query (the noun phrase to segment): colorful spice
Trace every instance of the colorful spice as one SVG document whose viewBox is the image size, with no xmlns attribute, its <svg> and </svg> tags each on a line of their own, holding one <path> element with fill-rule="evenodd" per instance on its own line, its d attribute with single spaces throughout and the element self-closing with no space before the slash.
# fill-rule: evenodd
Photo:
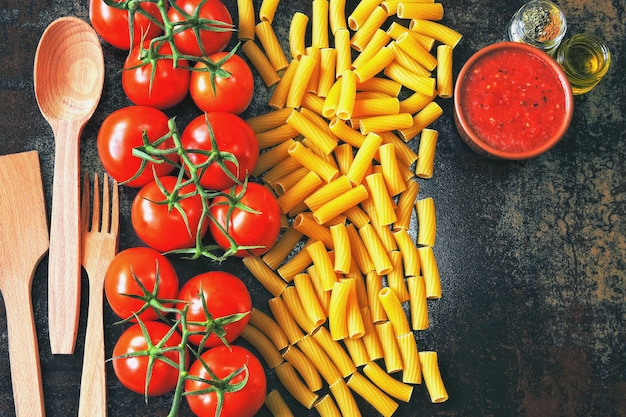
<svg viewBox="0 0 626 417">
<path fill-rule="evenodd" d="M 522 21 L 524 25 L 524 29 L 528 36 L 541 42 L 553 40 L 559 35 L 561 28 L 561 21 L 557 15 L 539 6 L 526 9 L 522 16 Z"/>
</svg>

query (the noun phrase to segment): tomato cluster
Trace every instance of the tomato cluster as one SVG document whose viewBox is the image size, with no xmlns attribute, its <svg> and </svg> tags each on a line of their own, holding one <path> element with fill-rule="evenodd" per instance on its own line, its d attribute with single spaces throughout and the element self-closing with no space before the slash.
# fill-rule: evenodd
<svg viewBox="0 0 626 417">
<path fill-rule="evenodd" d="M 130 324 L 117 341 L 113 355 L 113 368 L 121 383 L 131 390 L 150 397 L 175 391 L 173 409 L 178 407 L 183 395 L 196 415 L 253 416 L 263 403 L 266 391 L 265 373 L 259 360 L 243 347 L 232 345 L 248 323 L 252 302 L 247 288 L 239 278 L 226 272 L 215 271 L 199 274 L 181 285 L 173 264 L 165 255 L 175 253 L 221 261 L 229 256 L 258 256 L 268 251 L 278 238 L 281 221 L 280 209 L 274 194 L 251 178 L 259 156 L 259 145 L 255 133 L 240 116 L 250 104 L 254 87 L 253 75 L 246 61 L 237 54 L 237 46 L 226 52 L 234 28 L 230 13 L 220 0 L 90 0 L 90 19 L 97 33 L 113 47 L 128 51 L 121 73 L 121 86 L 131 104 L 106 116 L 98 132 L 97 149 L 104 169 L 122 184 L 136 189 L 130 215 L 134 232 L 148 246 L 125 249 L 113 259 L 106 275 L 105 294 L 110 307 L 123 321 Z M 175 117 L 168 116 L 189 95 L 200 114 L 179 131 Z"/>
<path fill-rule="evenodd" d="M 120 335 L 113 352 L 113 369 L 120 382 L 129 389 L 147 397 L 163 395 L 175 390 L 179 399 L 184 394 L 194 414 L 205 416 L 216 415 L 216 409 L 220 407 L 222 416 L 252 417 L 262 405 L 266 391 L 266 378 L 263 367 L 257 358 L 244 347 L 232 345 L 247 325 L 252 307 L 251 297 L 243 281 L 230 273 L 219 271 L 206 272 L 195 276 L 179 287 L 179 279 L 173 264 L 158 251 L 144 246 L 122 250 L 112 261 L 105 276 L 105 295 L 114 312 L 125 321 L 135 322 Z M 216 389 L 206 391 L 210 385 Z"/>
<path fill-rule="evenodd" d="M 171 0 L 154 3 L 135 0 L 90 0 L 90 18 L 96 31 L 115 47 L 129 50 L 121 75 L 121 85 L 132 105 L 113 112 L 102 123 L 97 140 L 99 156 L 106 171 L 122 184 L 139 189 L 132 206 L 131 219 L 135 232 L 144 243 L 161 252 L 177 252 L 221 260 L 228 256 L 260 255 L 270 249 L 279 235 L 280 213 L 275 197 L 249 179 L 259 157 L 259 146 L 255 133 L 239 115 L 250 105 L 254 86 L 253 75 L 246 61 L 236 54 L 236 46 L 230 53 L 224 50 L 231 40 L 232 20 L 229 11 L 220 0 Z M 174 118 L 169 118 L 164 112 L 180 103 L 189 94 L 201 112 L 180 134 Z M 208 230 L 214 242 L 208 246 L 204 242 Z M 130 21 L 134 26 L 134 32 L 129 29 Z"/>
<path fill-rule="evenodd" d="M 90 0 L 90 17 L 93 27 L 105 41 L 118 48 L 131 51 L 123 65 L 122 87 L 130 101 L 134 104 L 166 109 L 176 106 L 190 93 L 193 100 L 203 112 L 219 110 L 240 114 L 249 106 L 253 92 L 253 77 L 249 65 L 236 54 L 223 52 L 231 40 L 233 29 L 231 14 L 220 0 L 171 0 L 165 5 L 167 13 L 163 14 L 155 2 L 139 2 L 140 7 L 135 9 L 137 1 L 121 0 Z M 132 21 L 133 31 L 128 30 Z"/>
</svg>

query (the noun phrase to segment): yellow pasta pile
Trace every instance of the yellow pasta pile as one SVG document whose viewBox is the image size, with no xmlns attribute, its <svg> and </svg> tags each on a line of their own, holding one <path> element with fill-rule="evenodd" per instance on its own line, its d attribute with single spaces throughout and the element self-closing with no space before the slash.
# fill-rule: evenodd
<svg viewBox="0 0 626 417">
<path fill-rule="evenodd" d="M 462 35 L 439 22 L 443 17 L 443 5 L 428 0 L 363 0 L 347 13 L 345 0 L 313 0 L 311 16 L 296 12 L 290 23 L 287 55 L 272 26 L 279 0 L 262 0 L 257 22 L 252 0 L 239 0 L 239 34 L 243 51 L 272 92 L 267 113 L 246 120 L 256 133 L 262 152 L 253 174 L 275 192 L 284 217 L 284 230 L 276 244 L 265 256 L 244 258 L 245 267 L 274 296 L 268 301 L 271 315 L 255 309 L 243 337 L 254 345 L 291 395 L 306 408 L 315 408 L 321 416 L 360 416 L 353 392 L 368 401 L 382 416 L 391 416 L 398 407 L 397 401 L 409 402 L 415 384 L 425 383 L 432 402 L 445 402 L 448 397 L 439 370 L 436 352 L 418 351 L 414 332 L 429 328 L 427 300 L 441 298 L 440 276 L 433 250 L 437 226 L 433 198 L 418 198 L 420 178 L 432 178 L 438 132 L 429 126 L 443 114 L 435 99 L 452 96 L 452 51 Z M 277 390 L 268 395 L 266 403 L 274 415 L 292 416 Z M 417 236 L 412 237 L 410 232 L 414 212 L 417 219 Z M 419 146 L 409 143 L 419 137 Z M 310 45 L 304 44 L 310 32 Z"/>
</svg>

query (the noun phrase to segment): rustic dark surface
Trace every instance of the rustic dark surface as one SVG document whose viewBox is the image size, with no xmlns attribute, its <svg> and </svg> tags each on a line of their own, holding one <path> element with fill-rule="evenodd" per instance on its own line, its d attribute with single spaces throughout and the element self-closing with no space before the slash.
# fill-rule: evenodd
<svg viewBox="0 0 626 417">
<path fill-rule="evenodd" d="M 463 144 L 452 123 L 452 100 L 441 101 L 445 115 L 434 125 L 440 132 L 433 179 L 421 182 L 421 196 L 434 196 L 438 215 L 438 234 L 435 249 L 442 279 L 443 298 L 430 304 L 431 329 L 418 335 L 419 348 L 438 350 L 441 370 L 451 399 L 443 404 L 431 404 L 424 386 L 418 386 L 409 405 L 401 405 L 397 416 L 540 416 L 613 417 L 626 415 L 626 221 L 626 75 L 626 3 L 612 0 L 564 0 L 558 2 L 569 21 L 569 34 L 590 31 L 607 40 L 613 54 L 612 67 L 601 84 L 585 96 L 576 97 L 574 120 L 565 138 L 547 154 L 525 162 L 497 162 L 479 157 Z M 32 71 L 36 45 L 45 27 L 56 18 L 72 14 L 88 21 L 88 0 L 2 0 L 0 7 L 0 155 L 34 149 L 39 151 L 47 205 L 50 210 L 54 143 L 51 130 L 38 111 L 33 90 Z M 48 416 L 76 416 L 86 319 L 87 281 L 83 273 L 82 314 L 75 355 L 57 356 L 50 353 L 47 325 L 47 256 L 36 270 L 32 293 L 38 334 L 46 409 Z M 475 1 L 444 1 L 445 23 L 466 35 L 454 52 L 456 74 L 470 55 L 483 46 L 503 39 L 508 20 L 523 2 Z M 81 147 L 82 170 L 103 172 L 94 147 L 98 126 L 110 112 L 129 103 L 121 91 L 119 72 L 125 54 L 105 44 L 106 78 L 102 100 L 94 116 L 83 132 Z M 170 397 L 152 399 L 149 405 L 118 383 L 108 363 L 109 417 L 166 416 Z M 14 416 L 4 305 L 0 305 L 0 416 Z M 280 38 L 285 41 L 290 17 L 298 10 L 310 15 L 311 1 L 281 2 L 275 26 Z M 123 187 L 120 249 L 140 244 L 130 226 L 129 208 L 135 191 Z M 255 306 L 266 311 L 267 294 L 234 259 L 220 266 L 243 276 L 253 292 Z M 122 330 L 107 305 L 105 309 L 107 356 L 111 356 L 113 345 Z M 192 263 L 174 260 L 182 278 L 219 267 L 206 261 Z M 257 94 L 245 117 L 265 112 L 269 91 L 257 81 Z M 181 125 L 197 114 L 189 101 L 167 113 L 178 116 Z M 317 416 L 288 400 L 297 415 Z M 364 415 L 376 415 L 369 406 L 363 405 Z M 226 2 L 236 18 L 235 0 Z M 269 372 L 270 385 L 278 387 L 275 376 Z M 191 412 L 184 406 L 179 415 L 190 416 Z M 270 415 L 265 408 L 258 415 Z"/>
</svg>

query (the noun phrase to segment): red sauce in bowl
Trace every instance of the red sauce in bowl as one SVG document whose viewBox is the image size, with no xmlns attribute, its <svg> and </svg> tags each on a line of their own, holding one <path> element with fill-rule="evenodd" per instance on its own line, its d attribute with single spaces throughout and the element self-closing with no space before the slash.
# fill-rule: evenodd
<svg viewBox="0 0 626 417">
<path fill-rule="evenodd" d="M 458 102 L 466 130 L 471 130 L 474 136 L 496 151 L 503 153 L 505 158 L 513 154 L 525 155 L 539 149 L 552 147 L 550 143 L 558 141 L 567 128 L 572 113 L 571 90 L 567 91 L 568 84 L 562 81 L 562 77 L 547 55 L 542 55 L 517 44 L 507 46 L 503 45 L 495 45 L 472 62 L 467 61 L 469 66 L 459 81 Z"/>
</svg>

